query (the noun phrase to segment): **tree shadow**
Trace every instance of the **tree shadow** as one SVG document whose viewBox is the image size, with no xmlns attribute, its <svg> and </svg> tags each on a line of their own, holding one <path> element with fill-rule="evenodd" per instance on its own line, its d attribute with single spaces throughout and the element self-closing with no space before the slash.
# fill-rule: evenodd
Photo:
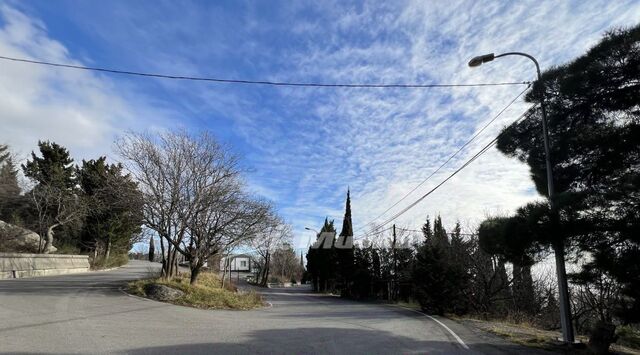
<svg viewBox="0 0 640 355">
<path fill-rule="evenodd" d="M 237 342 L 232 339 L 225 342 L 219 342 L 158 346 L 146 348 L 128 349 L 123 352 L 136 355 L 165 353 L 170 354 L 350 354 L 435 354 L 482 353 L 478 351 L 464 349 L 457 343 L 435 340 L 431 341 L 419 340 L 408 337 L 396 335 L 385 331 L 369 329 L 359 329 L 327 328 L 320 327 L 316 328 L 298 328 L 276 329 L 254 331 L 248 334 L 248 338 Z M 523 348 L 516 345 L 506 345 L 499 349 L 492 347 L 490 353 L 522 353 Z"/>
</svg>

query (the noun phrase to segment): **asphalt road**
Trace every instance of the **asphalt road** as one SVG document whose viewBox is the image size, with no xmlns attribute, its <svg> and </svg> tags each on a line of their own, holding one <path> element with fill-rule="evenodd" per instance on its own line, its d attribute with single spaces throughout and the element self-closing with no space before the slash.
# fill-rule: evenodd
<svg viewBox="0 0 640 355">
<path fill-rule="evenodd" d="M 479 353 L 506 353 L 523 352 L 522 348 L 446 319 L 438 319 L 442 324 L 420 313 L 391 306 L 353 302 L 334 297 L 314 294 L 307 289 L 272 289 L 264 291 L 264 297 L 272 306 L 252 311 L 211 311 L 171 305 L 126 295 L 118 289 L 128 280 L 144 277 L 159 266 L 144 262 L 132 262 L 125 267 L 110 271 L 40 278 L 0 281 L 0 353 L 113 353 L 146 354 L 169 353 L 178 354 L 336 354 Z"/>
</svg>

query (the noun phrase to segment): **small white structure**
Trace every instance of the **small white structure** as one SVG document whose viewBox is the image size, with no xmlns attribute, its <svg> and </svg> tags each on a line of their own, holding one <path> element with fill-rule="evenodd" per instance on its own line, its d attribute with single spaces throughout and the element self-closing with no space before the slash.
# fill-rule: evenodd
<svg viewBox="0 0 640 355">
<path fill-rule="evenodd" d="M 252 260 L 250 255 L 244 254 L 231 254 L 222 258 L 220 262 L 220 270 L 228 271 L 251 272 L 252 268 Z"/>
</svg>

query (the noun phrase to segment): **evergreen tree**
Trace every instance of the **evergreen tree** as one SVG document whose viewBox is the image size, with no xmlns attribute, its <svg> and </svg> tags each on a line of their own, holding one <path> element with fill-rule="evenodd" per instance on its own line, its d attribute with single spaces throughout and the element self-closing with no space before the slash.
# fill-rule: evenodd
<svg viewBox="0 0 640 355">
<path fill-rule="evenodd" d="M 2 165 L 11 155 L 8 145 L 0 144 L 0 165 Z"/>
<path fill-rule="evenodd" d="M 38 144 L 42 157 L 38 157 L 33 151 L 31 154 L 32 159 L 22 166 L 25 176 L 31 179 L 40 185 L 46 185 L 50 187 L 65 190 L 73 190 L 76 186 L 76 170 L 73 164 L 73 160 L 70 155 L 67 149 L 53 142 L 43 141 L 39 141 Z"/>
<path fill-rule="evenodd" d="M 76 169 L 73 165 L 73 159 L 65 148 L 55 143 L 39 141 L 38 145 L 42 158 L 31 152 L 32 159 L 21 166 L 25 175 L 37 184 L 27 195 L 32 208 L 32 226 L 45 240 L 41 252 L 48 253 L 52 250 L 55 232 L 57 241 L 63 239 L 68 241 L 73 239 L 75 244 L 74 232 L 77 228 L 68 228 L 81 220 L 84 212 L 84 205 L 77 187 L 76 176 Z M 66 233 L 59 234 L 60 230 Z"/>
<path fill-rule="evenodd" d="M 350 200 L 350 192 L 348 189 L 345 207 L 345 211 L 342 228 L 340 233 L 338 242 L 346 246 L 352 245 L 351 247 L 345 248 L 336 248 L 335 251 L 337 263 L 337 273 L 341 296 L 346 297 L 350 297 L 351 295 L 352 280 L 354 271 L 354 263 L 353 234 Z"/>
<path fill-rule="evenodd" d="M 412 276 L 415 287 L 416 297 L 421 306 L 424 310 L 432 313 L 441 314 L 446 312 L 465 313 L 467 306 L 465 292 L 468 286 L 469 276 L 467 269 L 464 264 L 460 265 L 454 258 L 454 253 L 450 244 L 440 216 L 438 216 L 434 222 L 433 238 L 424 242 L 417 250 Z M 423 229 L 423 233 L 427 232 Z"/>
<path fill-rule="evenodd" d="M 142 195 L 137 189 L 137 185 L 129 174 L 124 174 L 121 164 L 106 164 L 106 157 L 101 157 L 96 160 L 82 161 L 82 167 L 79 171 L 79 181 L 89 207 L 86 215 L 82 233 L 83 246 L 90 250 L 99 251 L 98 255 L 108 260 L 113 249 L 121 254 L 130 250 L 132 237 L 141 231 L 143 202 Z"/>
<path fill-rule="evenodd" d="M 18 172 L 14 163 L 10 156 L 5 156 L 0 153 L 0 157 L 4 162 L 0 164 L 0 219 L 10 222 L 13 222 L 18 217 L 13 213 L 20 204 L 20 194 L 21 190 L 18 184 L 17 176 Z"/>
<path fill-rule="evenodd" d="M 433 239 L 433 233 L 429 217 L 428 215 L 426 218 L 426 220 L 421 229 L 424 238 L 429 241 Z"/>
<path fill-rule="evenodd" d="M 533 231 L 535 226 L 546 225 L 546 233 L 532 233 L 531 244 L 568 244 L 580 252 L 587 252 L 592 256 L 578 278 L 582 283 L 595 282 L 600 274 L 604 273 L 623 285 L 624 301 L 619 305 L 621 322 L 640 321 L 640 268 L 637 260 L 640 255 L 640 147 L 640 123 L 637 109 L 640 104 L 640 25 L 631 28 L 612 31 L 584 55 L 567 64 L 555 67 L 543 73 L 541 82 L 536 82 L 532 91 L 525 97 L 528 102 L 538 102 L 542 94 L 546 98 L 551 149 L 558 215 L 551 215 L 542 207 L 525 210 L 525 220 Z M 527 163 L 537 190 L 542 195 L 547 195 L 545 155 L 540 134 L 542 130 L 540 108 L 530 109 L 530 117 L 505 129 L 498 139 L 498 149 L 505 154 Z"/>
<path fill-rule="evenodd" d="M 327 249 L 323 248 L 322 245 L 315 245 L 310 248 L 307 255 L 307 269 L 310 275 L 313 286 L 315 291 L 324 292 L 333 290 L 335 281 L 335 274 L 336 270 L 335 263 L 335 252 L 333 245 L 335 241 L 335 238 L 330 241 L 331 248 Z M 334 220 L 330 221 L 326 217 L 323 226 L 317 236 L 316 244 L 321 243 L 320 238 L 323 232 L 335 233 Z"/>
<path fill-rule="evenodd" d="M 433 233 L 433 240 L 430 242 L 446 251 L 449 244 L 449 240 L 447 232 L 442 223 L 442 220 L 440 215 L 434 220 Z"/>
</svg>

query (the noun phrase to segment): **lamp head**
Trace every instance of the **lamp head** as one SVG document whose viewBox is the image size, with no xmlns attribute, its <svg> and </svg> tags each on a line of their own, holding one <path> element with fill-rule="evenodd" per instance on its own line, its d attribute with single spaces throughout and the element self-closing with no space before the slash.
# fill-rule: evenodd
<svg viewBox="0 0 640 355">
<path fill-rule="evenodd" d="M 484 63 L 494 60 L 495 56 L 494 53 L 489 53 L 491 54 L 488 54 L 477 56 L 471 59 L 468 64 L 471 67 L 475 67 L 479 66 Z"/>
</svg>

